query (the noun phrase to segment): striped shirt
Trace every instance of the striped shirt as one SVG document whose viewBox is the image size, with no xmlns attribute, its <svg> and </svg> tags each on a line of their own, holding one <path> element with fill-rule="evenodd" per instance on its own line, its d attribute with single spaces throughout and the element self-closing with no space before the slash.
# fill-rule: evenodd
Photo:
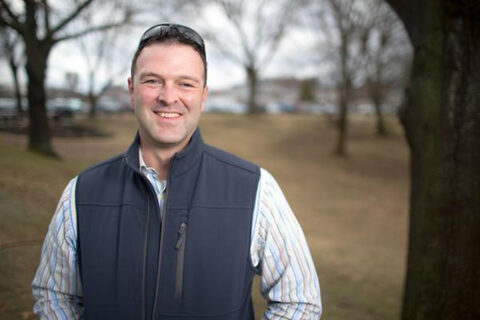
<svg viewBox="0 0 480 320">
<path fill-rule="evenodd" d="M 253 215 L 250 252 L 252 261 L 261 278 L 261 291 L 267 302 L 267 309 L 262 319 L 319 319 L 322 311 L 319 283 L 311 255 L 302 230 L 275 179 L 262 168 Z M 32 284 L 35 301 L 34 311 L 42 319 L 80 319 L 82 314 L 82 288 L 78 269 L 75 195 L 76 177 L 68 184 L 61 197 L 45 238 L 41 255 L 41 260 Z M 140 170 L 148 179 L 155 190 L 161 209 L 165 194 L 166 181 L 159 179 L 155 170 L 146 166 L 140 153 Z"/>
</svg>

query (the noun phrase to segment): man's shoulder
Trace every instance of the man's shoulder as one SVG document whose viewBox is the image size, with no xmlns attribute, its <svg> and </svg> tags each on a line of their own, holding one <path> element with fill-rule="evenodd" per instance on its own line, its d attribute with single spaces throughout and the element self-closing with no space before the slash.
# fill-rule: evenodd
<svg viewBox="0 0 480 320">
<path fill-rule="evenodd" d="M 206 154 L 216 161 L 220 162 L 226 165 L 255 174 L 260 174 L 260 167 L 257 165 L 249 161 L 239 157 L 231 153 L 217 148 L 207 144 L 204 150 Z"/>
<path fill-rule="evenodd" d="M 125 154 L 120 154 L 102 161 L 92 165 L 88 167 L 81 172 L 80 172 L 79 176 L 90 175 L 94 175 L 98 173 L 98 172 L 106 169 L 112 166 L 115 166 L 123 163 L 125 156 Z"/>
</svg>

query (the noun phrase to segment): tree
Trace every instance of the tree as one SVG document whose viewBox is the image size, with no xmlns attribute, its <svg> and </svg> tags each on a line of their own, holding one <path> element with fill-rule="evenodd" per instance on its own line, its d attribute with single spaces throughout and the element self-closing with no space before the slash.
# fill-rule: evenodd
<svg viewBox="0 0 480 320">
<path fill-rule="evenodd" d="M 389 6 L 389 5 L 382 0 L 366 0 L 364 9 L 366 16 L 366 21 L 363 27 L 362 34 L 363 38 L 362 41 L 364 61 L 365 82 L 368 93 L 375 109 L 376 119 L 376 131 L 377 135 L 383 137 L 387 135 L 387 129 L 384 123 L 382 108 L 388 95 L 394 87 L 400 89 L 405 87 L 405 78 L 408 73 L 411 57 L 411 51 L 408 38 L 401 22 Z"/>
<path fill-rule="evenodd" d="M 312 103 L 316 101 L 316 97 L 315 92 L 317 85 L 317 80 L 313 78 L 308 78 L 310 79 L 305 79 L 300 82 L 299 93 L 299 98 L 298 100 L 302 102 L 308 102 Z"/>
<path fill-rule="evenodd" d="M 353 87 L 361 73 L 359 72 L 362 61 L 361 51 L 362 29 L 366 15 L 362 10 L 362 6 L 357 2 L 346 0 L 327 0 L 313 11 L 320 30 L 325 33 L 328 39 L 328 49 L 333 50 L 333 54 L 329 55 L 335 63 L 335 74 L 337 90 L 337 99 L 338 115 L 337 124 L 338 134 L 335 149 L 335 154 L 341 156 L 346 155 L 346 142 L 348 123 L 348 109 L 352 99 Z"/>
<path fill-rule="evenodd" d="M 16 104 L 17 114 L 20 118 L 23 116 L 23 112 L 22 99 L 19 80 L 18 73 L 19 69 L 21 65 L 21 58 L 19 53 L 20 47 L 20 38 L 13 32 L 7 28 L 0 26 L 0 45 L 2 48 L 2 54 L 6 59 L 11 72 L 14 86 Z"/>
<path fill-rule="evenodd" d="M 6 0 L 0 0 L 0 25 L 15 30 L 23 40 L 26 57 L 26 71 L 28 79 L 28 87 L 29 141 L 28 146 L 30 150 L 50 155 L 55 155 L 51 142 L 51 137 L 46 110 L 46 101 L 45 82 L 48 58 L 54 46 L 61 42 L 79 37 L 95 31 L 105 30 L 125 23 L 130 20 L 133 11 L 127 7 L 120 19 L 112 23 L 100 23 L 86 27 L 80 30 L 68 30 L 72 23 L 84 10 L 92 4 L 94 0 L 87 0 L 58 3 L 54 5 L 47 0 L 24 0 L 22 8 L 18 8 L 17 4 Z"/>
<path fill-rule="evenodd" d="M 208 40 L 210 40 L 223 55 L 244 68 L 247 80 L 248 94 L 247 102 L 249 113 L 257 113 L 262 111 L 257 102 L 257 91 L 259 76 L 273 58 L 287 30 L 294 22 L 296 12 L 304 1 L 286 0 L 265 0 L 257 1 L 251 0 L 247 1 L 239 0 L 211 0 L 220 14 L 224 15 L 227 28 L 223 25 L 222 31 L 216 32 L 214 27 L 210 26 L 208 31 L 203 32 Z"/>
<path fill-rule="evenodd" d="M 428 0 L 422 1 L 388 0 L 405 24 L 414 50 L 414 55 L 407 100 L 401 116 L 410 150 L 411 172 L 410 223 L 407 270 L 402 313 L 402 319 L 480 319 L 480 95 L 480 18 L 480 5 L 478 1 Z"/>
<path fill-rule="evenodd" d="M 115 59 L 118 51 L 122 50 L 122 46 L 118 46 L 120 37 L 119 28 L 111 28 L 110 30 L 94 32 L 77 40 L 82 55 L 87 65 L 86 75 L 87 79 L 87 87 L 86 96 L 89 106 L 89 119 L 95 119 L 97 112 L 97 105 L 99 100 L 112 86 L 119 74 L 126 70 L 128 66 L 117 62 L 121 59 Z M 91 25 L 94 17 L 94 11 L 82 18 L 84 25 Z M 111 23 L 115 21 L 115 17 L 110 16 Z M 103 72 L 104 77 L 99 77 L 99 72 Z"/>
</svg>

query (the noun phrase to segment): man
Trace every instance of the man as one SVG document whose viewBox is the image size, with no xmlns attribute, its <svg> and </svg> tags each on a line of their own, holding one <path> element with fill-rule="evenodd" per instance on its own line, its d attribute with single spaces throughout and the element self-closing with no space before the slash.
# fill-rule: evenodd
<svg viewBox="0 0 480 320">
<path fill-rule="evenodd" d="M 253 275 L 261 274 L 261 290 L 268 303 L 265 319 L 318 319 L 321 312 L 320 294 L 317 276 L 303 233 L 273 177 L 264 169 L 203 143 L 198 126 L 208 92 L 206 81 L 207 66 L 203 39 L 193 29 L 175 24 L 162 24 L 151 27 L 143 35 L 132 62 L 128 88 L 139 127 L 137 136 L 126 153 L 87 169 L 69 183 L 61 198 L 45 239 L 40 265 L 32 284 L 35 301 L 34 312 L 46 319 L 185 319 L 254 319 L 250 294 Z"/>
</svg>

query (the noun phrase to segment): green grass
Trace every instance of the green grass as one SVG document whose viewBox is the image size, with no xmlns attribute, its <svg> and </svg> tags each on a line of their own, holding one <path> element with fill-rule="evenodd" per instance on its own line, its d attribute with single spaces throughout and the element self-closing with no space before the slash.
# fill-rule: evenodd
<svg viewBox="0 0 480 320">
<path fill-rule="evenodd" d="M 349 133 L 348 157 L 340 159 L 332 155 L 335 133 L 333 126 L 324 117 L 297 115 L 262 116 L 255 117 L 226 115 L 205 115 L 201 123 L 202 132 L 206 141 L 259 164 L 271 172 L 278 181 L 305 232 L 319 275 L 324 307 L 323 319 L 398 319 L 405 265 L 408 202 L 408 154 L 402 131 L 394 117 L 387 120 L 393 135 L 386 139 L 374 137 L 374 120 L 364 116 L 353 117 Z M 30 284 L 38 263 L 41 243 L 61 192 L 70 179 L 87 166 L 123 151 L 131 142 L 136 126 L 132 115 L 126 115 L 100 119 L 88 124 L 112 135 L 108 137 L 94 138 L 55 138 L 54 145 L 63 160 L 52 159 L 25 151 L 25 138 L 0 132 L 0 245 L 5 246 L 0 252 L 0 319 L 31 319 L 32 302 Z M 257 280 L 254 294 L 258 319 L 264 306 L 259 294 Z"/>
</svg>

